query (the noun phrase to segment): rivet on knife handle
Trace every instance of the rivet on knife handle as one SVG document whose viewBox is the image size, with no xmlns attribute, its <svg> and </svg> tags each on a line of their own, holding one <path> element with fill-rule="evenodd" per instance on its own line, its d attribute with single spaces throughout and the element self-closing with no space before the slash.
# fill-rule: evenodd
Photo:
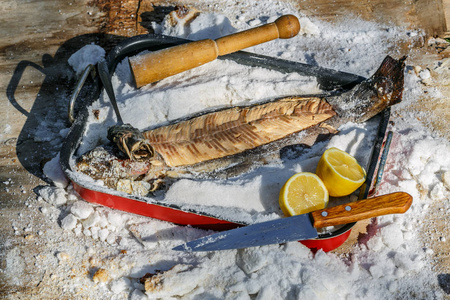
<svg viewBox="0 0 450 300">
<path fill-rule="evenodd" d="M 412 203 L 412 196 L 407 193 L 401 192 L 384 195 L 341 205 L 313 212 L 310 214 L 313 221 L 313 226 L 316 228 L 350 223 L 378 216 L 390 214 L 403 213 L 408 210 Z"/>
</svg>

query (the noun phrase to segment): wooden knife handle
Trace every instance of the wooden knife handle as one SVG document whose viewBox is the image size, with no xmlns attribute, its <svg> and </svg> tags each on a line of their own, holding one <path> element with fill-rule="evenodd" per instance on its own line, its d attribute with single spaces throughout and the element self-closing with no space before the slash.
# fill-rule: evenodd
<svg viewBox="0 0 450 300">
<path fill-rule="evenodd" d="M 388 214 L 402 213 L 406 212 L 412 204 L 412 196 L 404 192 L 398 192 L 390 194 L 384 195 L 341 205 L 313 212 L 310 214 L 313 220 L 313 226 L 316 228 L 350 223 L 365 219 Z"/>
<path fill-rule="evenodd" d="M 300 29 L 300 25 L 298 19 L 292 15 L 284 15 L 274 22 L 255 28 L 233 34 L 220 38 L 215 41 L 210 39 L 203 40 L 180 45 L 141 55 L 130 57 L 129 60 L 132 72 L 137 88 L 141 87 L 145 85 L 202 65 L 215 59 L 219 56 L 227 54 L 259 44 L 279 38 L 285 39 L 293 37 L 297 35 Z"/>
</svg>

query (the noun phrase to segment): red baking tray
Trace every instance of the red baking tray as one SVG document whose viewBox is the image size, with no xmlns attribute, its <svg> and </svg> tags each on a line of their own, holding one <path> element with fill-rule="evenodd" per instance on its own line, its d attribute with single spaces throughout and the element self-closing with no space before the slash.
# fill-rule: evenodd
<svg viewBox="0 0 450 300">
<path fill-rule="evenodd" d="M 62 169 L 71 181 L 75 189 L 86 201 L 106 206 L 112 208 L 175 223 L 181 225 L 190 225 L 194 227 L 220 231 L 248 225 L 245 221 L 227 220 L 204 212 L 183 209 L 175 205 L 159 201 L 152 198 L 129 195 L 91 184 L 87 184 L 79 180 L 73 168 L 74 154 L 82 141 L 84 133 L 87 129 L 88 108 L 92 102 L 98 99 L 103 88 L 95 66 L 89 65 L 79 81 L 72 96 L 69 107 L 69 118 L 73 123 L 61 149 L 60 156 Z M 230 59 L 244 65 L 261 67 L 287 73 L 297 72 L 302 75 L 316 77 L 321 89 L 327 91 L 348 90 L 365 78 L 352 74 L 285 60 L 240 51 L 219 58 L 222 59 Z M 388 135 L 385 143 L 386 131 L 391 110 L 387 109 L 378 115 L 379 121 L 377 134 L 369 163 L 366 167 L 367 173 L 367 181 L 360 191 L 360 199 L 366 198 L 375 192 L 373 187 L 377 186 L 376 181 L 380 181 L 392 134 Z M 153 51 L 187 42 L 186 40 L 160 35 L 144 35 L 131 38 L 125 40 L 108 53 L 106 60 L 110 74 L 112 74 L 117 64 L 124 58 L 138 53 L 145 50 Z M 332 232 L 320 234 L 316 239 L 301 242 L 310 248 L 330 251 L 340 246 L 348 237 L 355 223 L 349 223 Z"/>
</svg>

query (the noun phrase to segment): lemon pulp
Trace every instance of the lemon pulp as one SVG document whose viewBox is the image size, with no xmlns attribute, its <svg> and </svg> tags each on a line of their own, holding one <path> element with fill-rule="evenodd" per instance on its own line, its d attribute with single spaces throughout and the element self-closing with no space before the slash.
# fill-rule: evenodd
<svg viewBox="0 0 450 300">
<path fill-rule="evenodd" d="M 319 161 L 316 171 L 316 173 L 321 179 L 325 185 L 328 191 L 330 196 L 337 197 L 345 196 L 350 194 L 356 190 L 365 182 L 366 176 L 365 170 L 361 167 L 355 158 L 346 152 L 336 148 L 331 148 L 326 150 Z"/>
<path fill-rule="evenodd" d="M 327 189 L 321 179 L 315 174 L 307 172 L 302 172 L 294 175 L 285 183 L 280 192 L 279 199 L 280 207 L 285 215 L 290 216 L 302 214 L 325 208 L 328 203 L 329 195 Z"/>
</svg>

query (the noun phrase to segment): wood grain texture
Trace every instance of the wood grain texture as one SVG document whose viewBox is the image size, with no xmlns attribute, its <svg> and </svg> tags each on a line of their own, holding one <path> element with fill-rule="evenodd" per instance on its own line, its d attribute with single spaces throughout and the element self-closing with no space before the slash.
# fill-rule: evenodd
<svg viewBox="0 0 450 300">
<path fill-rule="evenodd" d="M 332 226 L 350 223 L 378 216 L 390 214 L 405 213 L 411 205 L 413 200 L 409 194 L 402 192 L 399 192 L 362 200 L 317 211 L 310 213 L 313 220 L 313 227 L 318 228 Z"/>
<path fill-rule="evenodd" d="M 164 49 L 142 55 L 137 55 L 129 59 L 130 65 L 135 83 L 137 88 L 163 79 L 168 77 L 199 66 L 212 61 L 216 59 L 218 55 L 218 51 L 216 43 L 213 40 L 207 39 Z"/>
<path fill-rule="evenodd" d="M 430 36 L 441 36 L 450 30 L 449 23 L 450 12 L 449 0 L 406 1 L 400 0 L 375 0 L 371 1 L 351 0 L 339 0 L 335 1 L 321 0 L 315 1 L 305 0 L 299 1 L 283 0 L 290 3 L 305 15 L 331 22 L 348 17 L 353 15 L 363 19 L 381 23 L 408 27 L 412 29 L 423 29 Z M 131 36 L 137 34 L 152 33 L 151 22 L 155 21 L 159 23 L 166 14 L 180 6 L 194 7 L 201 10 L 223 13 L 219 5 L 212 6 L 197 0 L 158 1 L 152 0 L 132 0 L 122 1 L 100 0 L 91 0 L 88 5 L 97 7 L 105 15 L 99 22 L 98 26 L 103 33 Z"/>
<path fill-rule="evenodd" d="M 450 37 L 450 0 L 442 0 L 443 4 L 443 10 L 445 22 L 445 31 L 443 35 L 446 37 Z"/>
<path fill-rule="evenodd" d="M 293 3 L 300 10 L 308 16 L 312 16 L 324 20 L 332 22 L 341 19 L 353 16 L 383 24 L 391 24 L 399 26 L 404 26 L 413 29 L 424 29 L 429 36 L 442 35 L 445 31 L 445 21 L 442 1 L 447 1 L 449 0 L 423 1 L 382 0 L 365 1 L 357 0 L 343 0 L 329 1 L 325 0 L 313 1 L 302 1 L 294 1 Z"/>
<path fill-rule="evenodd" d="M 222 37 L 216 40 L 217 46 L 219 51 L 219 55 L 224 55 L 256 45 L 279 38 L 284 39 L 288 39 L 297 35 L 300 29 L 300 25 L 297 17 L 290 15 L 286 15 L 279 18 L 273 23 L 266 24 L 258 27 Z"/>
<path fill-rule="evenodd" d="M 214 60 L 219 56 L 224 55 L 279 38 L 287 39 L 296 36 L 301 28 L 297 17 L 290 15 L 286 15 L 279 18 L 273 23 L 266 24 L 261 26 L 232 34 L 214 40 L 208 39 L 192 42 L 149 53 L 134 56 L 129 59 L 130 65 L 134 79 L 137 88 L 161 80 L 165 78 L 199 66 Z"/>
</svg>

